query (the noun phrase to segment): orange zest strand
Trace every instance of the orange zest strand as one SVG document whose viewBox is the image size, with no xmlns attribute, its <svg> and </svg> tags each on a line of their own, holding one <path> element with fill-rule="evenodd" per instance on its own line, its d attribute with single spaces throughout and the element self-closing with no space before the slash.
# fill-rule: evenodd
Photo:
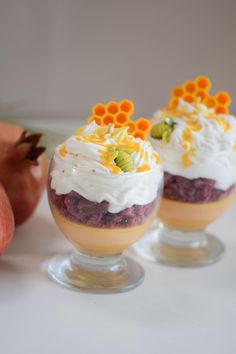
<svg viewBox="0 0 236 354">
<path fill-rule="evenodd" d="M 189 128 L 185 128 L 187 129 L 184 129 L 182 134 L 182 138 L 184 142 L 192 143 L 193 138 L 192 135 L 191 130 Z"/>
<path fill-rule="evenodd" d="M 137 167 L 137 172 L 141 172 L 148 171 L 150 170 L 150 166 L 148 165 L 144 165 L 146 164 L 143 165 L 138 168 Z"/>
<path fill-rule="evenodd" d="M 62 145 L 59 151 L 59 154 L 63 157 L 65 157 L 67 154 L 66 146 L 64 145 Z"/>
<path fill-rule="evenodd" d="M 191 162 L 189 157 L 189 153 L 184 153 L 186 154 L 183 154 L 182 158 L 183 166 L 186 168 L 190 166 L 191 166 Z"/>
<path fill-rule="evenodd" d="M 120 172 L 120 168 L 117 166 L 111 163 L 107 162 L 103 161 L 105 162 L 102 162 L 102 164 L 105 168 L 106 167 L 111 170 L 113 174 L 119 174 Z"/>
</svg>

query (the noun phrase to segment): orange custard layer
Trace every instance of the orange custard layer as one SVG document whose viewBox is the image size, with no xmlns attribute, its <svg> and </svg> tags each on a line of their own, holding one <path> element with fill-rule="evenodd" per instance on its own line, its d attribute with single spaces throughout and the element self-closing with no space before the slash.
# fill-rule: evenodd
<svg viewBox="0 0 236 354">
<path fill-rule="evenodd" d="M 60 214 L 54 206 L 51 205 L 52 213 L 58 226 L 62 232 L 67 238 L 79 251 L 93 255 L 99 256 L 119 254 L 136 242 L 148 229 L 155 215 L 154 214 L 148 217 L 145 223 L 134 227 L 107 229 L 109 228 L 97 228 L 88 226 L 70 221 Z"/>
<path fill-rule="evenodd" d="M 163 222 L 167 226 L 180 230 L 185 231 L 198 231 L 203 229 L 221 216 L 221 215 L 231 204 L 236 198 L 236 193 L 232 192 L 229 196 L 219 201 L 206 203 L 185 203 L 162 198 L 158 215 L 159 220 Z"/>
</svg>

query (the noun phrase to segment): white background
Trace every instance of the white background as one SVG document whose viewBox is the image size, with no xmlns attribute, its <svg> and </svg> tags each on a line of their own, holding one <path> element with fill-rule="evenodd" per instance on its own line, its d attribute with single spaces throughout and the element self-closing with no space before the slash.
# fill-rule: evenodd
<svg viewBox="0 0 236 354">
<path fill-rule="evenodd" d="M 134 99 L 136 106 L 136 114 L 140 116 L 150 116 L 159 107 L 166 105 L 170 89 L 188 79 L 193 79 L 199 74 L 207 74 L 212 78 L 214 90 L 225 89 L 231 93 L 233 100 L 232 112 L 236 110 L 236 43 L 235 39 L 236 27 L 236 0 L 48 0 L 0 0 L 0 115 L 25 113 L 33 115 L 54 115 L 56 120 L 59 116 L 89 117 L 92 104 L 100 101 L 105 102 L 111 99 L 119 100 L 124 97 Z"/>
</svg>

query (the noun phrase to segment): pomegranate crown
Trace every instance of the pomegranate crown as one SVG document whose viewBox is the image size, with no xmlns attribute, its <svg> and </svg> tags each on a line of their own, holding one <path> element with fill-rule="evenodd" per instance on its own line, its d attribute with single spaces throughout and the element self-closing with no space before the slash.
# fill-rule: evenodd
<svg viewBox="0 0 236 354">
<path fill-rule="evenodd" d="M 46 148 L 42 146 L 38 146 L 38 144 L 42 136 L 42 134 L 38 133 L 32 134 L 26 131 L 23 131 L 21 135 L 15 145 L 14 145 L 16 149 L 20 152 L 21 158 L 33 165 L 38 165 L 38 158 L 46 149 Z"/>
</svg>

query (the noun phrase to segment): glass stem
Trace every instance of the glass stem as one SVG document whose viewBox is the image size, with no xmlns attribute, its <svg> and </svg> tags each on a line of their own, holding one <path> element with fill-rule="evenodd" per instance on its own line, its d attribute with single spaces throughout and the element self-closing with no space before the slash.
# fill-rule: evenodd
<svg viewBox="0 0 236 354">
<path fill-rule="evenodd" d="M 125 264 L 125 260 L 121 254 L 116 255 L 112 256 L 95 256 L 82 253 L 78 251 L 76 251 L 71 257 L 71 264 L 73 267 L 77 267 L 82 268 L 86 270 L 99 273 L 114 272 L 121 272 L 124 268 Z"/>
<path fill-rule="evenodd" d="M 164 225 L 162 225 L 159 232 L 159 239 L 161 243 L 174 247 L 189 248 L 201 248 L 206 247 L 207 243 L 207 240 L 203 230 L 202 230 L 195 232 L 182 231 L 180 230 L 172 229 Z"/>
</svg>

